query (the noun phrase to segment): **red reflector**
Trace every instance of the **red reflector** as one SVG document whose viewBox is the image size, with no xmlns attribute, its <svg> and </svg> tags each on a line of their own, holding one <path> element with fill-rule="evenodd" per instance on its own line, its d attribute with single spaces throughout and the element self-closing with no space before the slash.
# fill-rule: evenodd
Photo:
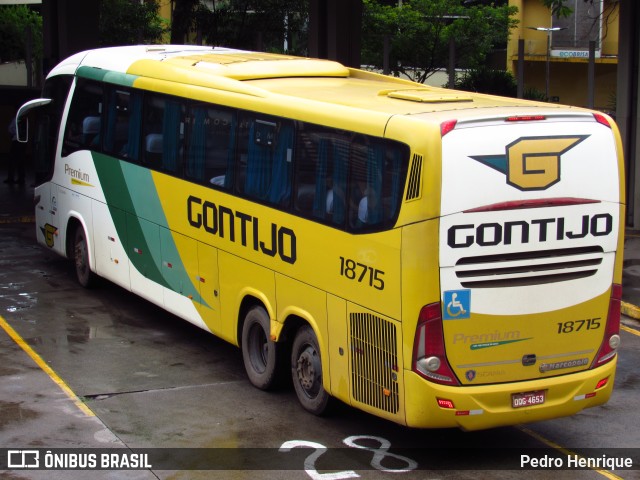
<svg viewBox="0 0 640 480">
<path fill-rule="evenodd" d="M 443 137 L 454 129 L 457 123 L 457 120 L 447 120 L 449 121 L 442 122 L 440 128 L 441 126 L 441 136 Z"/>
<path fill-rule="evenodd" d="M 505 121 L 510 122 L 534 121 L 546 120 L 545 119 L 547 118 L 543 115 L 525 115 L 523 116 L 511 116 L 506 118 Z"/>
<path fill-rule="evenodd" d="M 597 390 L 605 386 L 608 382 L 608 377 L 601 379 L 597 384 L 595 388 L 595 390 Z"/>
<path fill-rule="evenodd" d="M 445 399 L 437 398 L 437 402 L 440 407 L 442 408 L 453 409 L 455 408 L 454 404 L 451 400 Z"/>
<path fill-rule="evenodd" d="M 605 115 L 598 113 L 593 113 L 594 117 L 597 122 L 610 128 L 611 128 L 611 125 L 608 119 Z"/>
</svg>

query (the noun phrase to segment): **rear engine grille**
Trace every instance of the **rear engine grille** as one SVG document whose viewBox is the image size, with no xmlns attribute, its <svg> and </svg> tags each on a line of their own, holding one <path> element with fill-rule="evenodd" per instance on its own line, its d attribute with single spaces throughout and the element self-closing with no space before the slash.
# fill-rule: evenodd
<svg viewBox="0 0 640 480">
<path fill-rule="evenodd" d="M 463 287 L 468 288 L 496 288 L 534 285 L 559 282 L 589 277 L 595 274 L 603 259 L 603 250 L 600 246 L 516 253 L 501 255 L 492 255 L 462 258 L 456 263 L 455 272 Z"/>
<path fill-rule="evenodd" d="M 353 395 L 355 400 L 390 413 L 397 413 L 399 406 L 398 379 L 397 335 L 395 324 L 370 314 L 362 313 L 352 313 L 350 317 L 350 335 Z"/>
</svg>

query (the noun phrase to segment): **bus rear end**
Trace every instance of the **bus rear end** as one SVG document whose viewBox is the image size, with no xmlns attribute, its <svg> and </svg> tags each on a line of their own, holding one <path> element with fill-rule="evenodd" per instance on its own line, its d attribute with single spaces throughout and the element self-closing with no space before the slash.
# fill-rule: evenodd
<svg viewBox="0 0 640 480">
<path fill-rule="evenodd" d="M 423 306 L 418 323 L 407 389 L 429 391 L 430 415 L 413 394 L 408 394 L 407 423 L 419 426 L 459 426 L 469 430 L 565 416 L 607 402 L 613 388 L 617 349 L 619 344 L 622 238 L 624 215 L 621 153 L 617 128 L 606 116 L 582 111 L 547 115 L 536 114 L 449 121 L 442 123 L 442 184 L 439 249 L 440 302 Z"/>
</svg>

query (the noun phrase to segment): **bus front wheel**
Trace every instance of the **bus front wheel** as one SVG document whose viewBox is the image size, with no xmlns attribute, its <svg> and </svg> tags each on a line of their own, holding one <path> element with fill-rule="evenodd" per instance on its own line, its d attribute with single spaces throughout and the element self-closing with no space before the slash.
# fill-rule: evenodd
<svg viewBox="0 0 640 480">
<path fill-rule="evenodd" d="M 244 365 L 249 379 L 254 386 L 262 390 L 267 390 L 273 387 L 276 383 L 277 371 L 277 358 L 276 343 L 270 339 L 270 320 L 268 315 L 264 308 L 260 306 L 254 306 L 246 314 L 243 326 L 241 342 Z"/>
<path fill-rule="evenodd" d="M 73 259 L 75 267 L 76 278 L 80 285 L 86 288 L 90 288 L 94 286 L 96 281 L 96 275 L 91 270 L 89 262 L 88 241 L 87 243 L 86 235 L 82 226 L 78 226 L 75 230 L 73 248 Z"/>
<path fill-rule="evenodd" d="M 293 383 L 298 399 L 303 407 L 308 411 L 316 415 L 320 415 L 324 413 L 327 408 L 330 397 L 323 387 L 322 380 L 322 368 L 319 345 L 313 329 L 309 326 L 305 325 L 298 330 L 295 337 L 292 348 L 291 361 L 291 367 Z"/>
</svg>

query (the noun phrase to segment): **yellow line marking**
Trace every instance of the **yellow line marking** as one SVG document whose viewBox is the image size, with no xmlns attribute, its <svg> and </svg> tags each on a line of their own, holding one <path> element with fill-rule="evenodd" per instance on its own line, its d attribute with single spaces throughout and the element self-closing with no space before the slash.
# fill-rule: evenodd
<svg viewBox="0 0 640 480">
<path fill-rule="evenodd" d="M 637 336 L 640 336 L 640 331 L 637 330 L 629 327 L 625 325 L 620 325 L 620 329 Z"/>
<path fill-rule="evenodd" d="M 94 412 L 85 404 L 80 399 L 66 383 L 62 379 L 22 338 L 7 322 L 1 315 L 0 317 L 0 325 L 5 331 L 14 341 L 19 346 L 24 350 L 27 354 L 58 386 L 76 405 L 86 416 L 93 417 L 95 416 Z"/>
<path fill-rule="evenodd" d="M 632 318 L 636 319 L 640 319 L 640 309 L 639 307 L 634 305 L 627 302 L 622 301 L 621 304 L 621 313 Z"/>
<path fill-rule="evenodd" d="M 568 449 L 567 449 L 552 441 L 547 439 L 541 435 L 528 428 L 521 425 L 515 427 L 534 438 L 550 447 L 555 449 L 567 456 L 574 456 L 579 458 L 583 458 L 582 456 Z M 606 470 L 593 467 L 589 467 L 594 471 L 598 473 L 611 480 L 623 480 L 622 478 Z"/>
</svg>

